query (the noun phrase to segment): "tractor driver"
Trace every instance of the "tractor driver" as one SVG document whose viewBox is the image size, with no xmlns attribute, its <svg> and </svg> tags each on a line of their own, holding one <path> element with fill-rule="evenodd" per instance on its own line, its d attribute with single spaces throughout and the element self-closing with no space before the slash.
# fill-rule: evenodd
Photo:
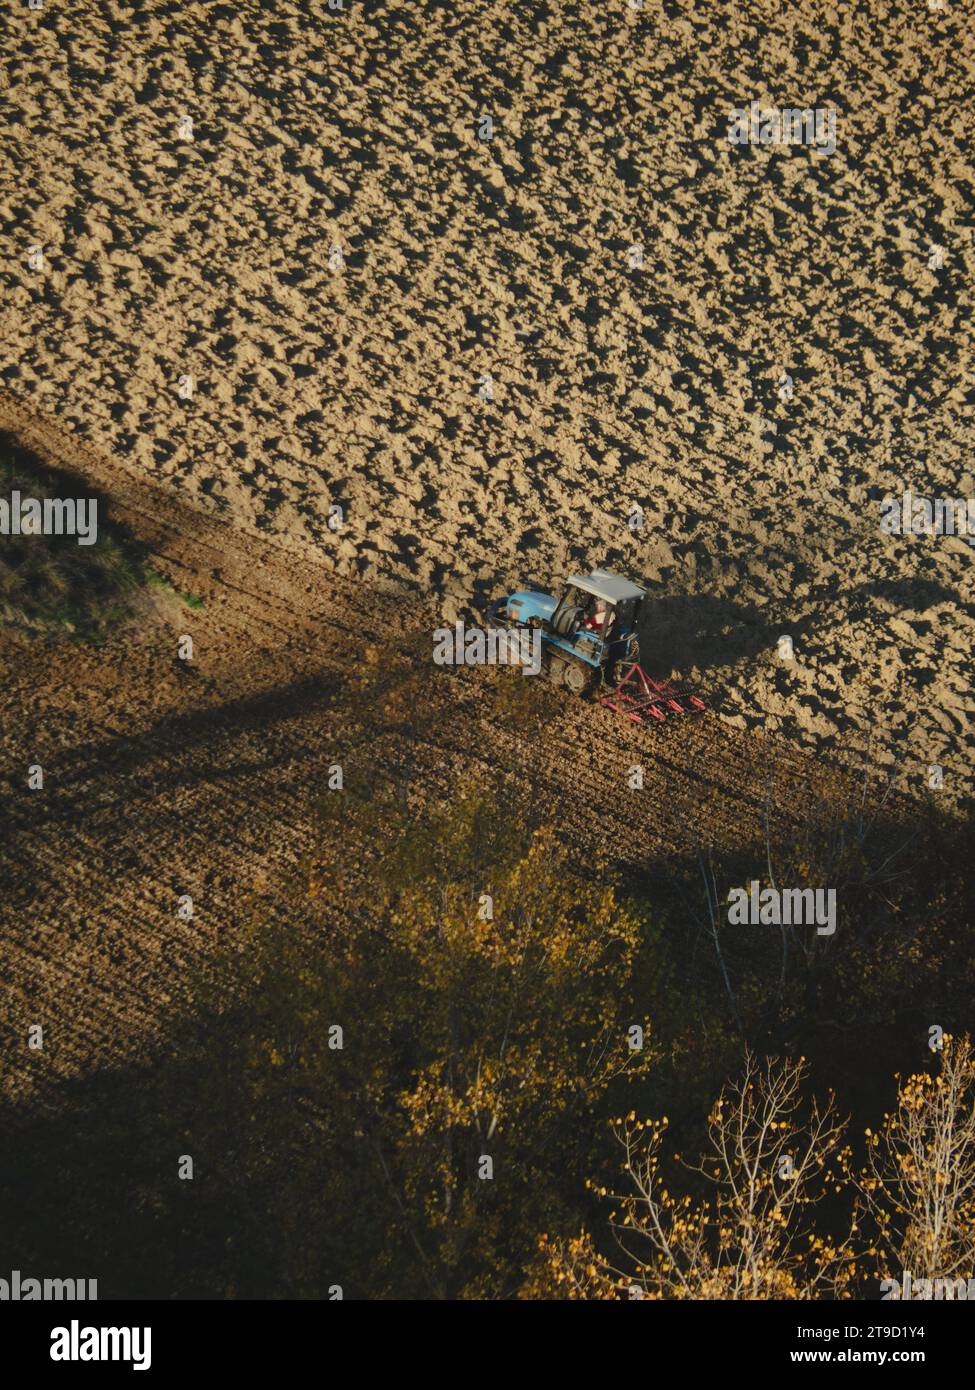
<svg viewBox="0 0 975 1390">
<path fill-rule="evenodd" d="M 609 616 L 606 604 L 601 600 L 596 599 L 593 610 L 584 623 L 585 628 L 600 636 L 604 636 Z"/>
</svg>

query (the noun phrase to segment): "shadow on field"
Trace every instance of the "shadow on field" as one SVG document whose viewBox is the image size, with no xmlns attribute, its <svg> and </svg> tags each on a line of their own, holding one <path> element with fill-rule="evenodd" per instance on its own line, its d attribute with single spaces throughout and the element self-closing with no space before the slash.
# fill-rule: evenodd
<svg viewBox="0 0 975 1390">
<path fill-rule="evenodd" d="M 190 1007 L 171 1018 L 168 1038 L 150 1067 L 103 1073 L 47 1092 L 44 1110 L 6 1105 L 0 1113 L 0 1253 L 5 1267 L 41 1277 L 98 1278 L 101 1298 L 326 1298 L 337 1283 L 347 1298 L 374 1296 L 397 1216 L 392 1198 L 366 1164 L 357 1165 L 354 1135 L 327 1121 L 321 1096 L 294 1085 L 253 1042 L 267 1036 L 266 1002 L 244 989 L 220 1015 Z M 709 1102 L 738 1067 L 745 1043 L 761 1054 L 809 1058 L 816 1094 L 835 1088 L 841 1109 L 853 1114 L 853 1144 L 865 1124 L 876 1124 L 893 1098 L 894 1074 L 923 1070 L 930 1061 L 929 1028 L 963 1032 L 975 1026 L 975 971 L 957 928 L 971 919 L 972 891 L 965 881 L 975 828 L 918 808 L 915 821 L 879 819 L 867 827 L 826 817 L 794 852 L 832 858 L 843 900 L 836 935 L 823 939 L 797 928 L 783 966 L 783 934 L 774 926 L 720 927 L 717 953 L 701 883 L 709 877 L 720 904 L 729 886 L 762 876 L 768 847 L 751 844 L 723 857 L 649 862 L 630 869 L 622 890 L 658 923 L 645 1001 L 661 1056 L 631 1104 L 643 1115 L 670 1115 L 670 1139 L 683 1150 L 700 1142 Z M 564 1183 L 578 1224 L 592 1220 L 582 1173 L 564 1173 L 552 1153 L 553 1182 Z M 369 989 L 383 991 L 383 971 L 368 963 Z M 404 1052 L 400 1081 L 405 1088 L 416 1081 Z M 192 1180 L 178 1176 L 187 1156 L 193 1160 Z M 303 928 L 300 906 L 287 933 Z M 416 1282 L 400 1292 L 418 1297 Z"/>
<path fill-rule="evenodd" d="M 323 673 L 284 687 L 230 701 L 219 706 L 163 719 L 143 734 L 118 736 L 99 743 L 86 743 L 64 753 L 46 783 L 44 799 L 27 797 L 9 779 L 0 800 L 0 810 L 13 837 L 44 826 L 90 821 L 93 812 L 126 815 L 163 794 L 185 788 L 219 784 L 283 766 L 302 754 L 301 741 L 275 741 L 283 726 L 322 709 L 343 684 L 335 673 Z M 238 740 L 247 748 L 256 739 L 257 756 L 243 760 L 234 752 Z M 259 749 L 262 738 L 267 740 L 266 752 Z"/>
</svg>

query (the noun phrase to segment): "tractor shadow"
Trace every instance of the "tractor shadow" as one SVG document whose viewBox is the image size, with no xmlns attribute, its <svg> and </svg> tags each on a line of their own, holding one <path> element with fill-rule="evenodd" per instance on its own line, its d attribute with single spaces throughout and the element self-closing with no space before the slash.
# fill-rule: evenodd
<svg viewBox="0 0 975 1390">
<path fill-rule="evenodd" d="M 740 604 L 712 596 L 677 595 L 648 598 L 644 603 L 639 628 L 641 663 L 650 675 L 659 678 L 674 670 L 705 670 L 718 669 L 767 650 L 774 640 L 774 627 L 767 612 L 753 605 Z"/>
<path fill-rule="evenodd" d="M 909 579 L 879 579 L 843 590 L 835 578 L 815 586 L 808 595 L 791 603 L 777 599 L 765 604 L 745 603 L 714 595 L 684 594 L 655 596 L 651 587 L 640 619 L 641 665 L 656 677 L 675 669 L 717 670 L 773 652 L 779 637 L 788 634 L 798 646 L 807 638 L 823 635 L 836 626 L 871 619 L 883 625 L 885 605 L 891 610 L 922 614 L 947 601 L 969 612 L 971 607 L 954 590 L 937 582 L 917 577 Z"/>
</svg>

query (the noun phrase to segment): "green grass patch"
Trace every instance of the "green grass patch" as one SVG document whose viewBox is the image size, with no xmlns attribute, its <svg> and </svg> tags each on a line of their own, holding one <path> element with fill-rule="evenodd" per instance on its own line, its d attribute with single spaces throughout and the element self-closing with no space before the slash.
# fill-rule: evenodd
<svg viewBox="0 0 975 1390">
<path fill-rule="evenodd" d="M 174 597 L 191 609 L 196 610 L 203 608 L 204 604 L 204 598 L 189 592 L 181 590 L 171 583 L 167 578 L 151 568 L 146 568 L 145 573 L 148 586 Z"/>
</svg>

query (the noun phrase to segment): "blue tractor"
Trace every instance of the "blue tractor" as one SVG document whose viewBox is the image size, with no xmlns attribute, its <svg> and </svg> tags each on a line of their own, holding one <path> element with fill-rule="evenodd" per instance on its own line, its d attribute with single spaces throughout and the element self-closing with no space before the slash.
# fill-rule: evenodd
<svg viewBox="0 0 975 1390">
<path fill-rule="evenodd" d="M 496 602 L 490 610 L 490 621 L 518 627 L 541 629 L 543 667 L 551 680 L 575 694 L 582 694 L 600 685 L 616 684 L 622 668 L 639 662 L 637 631 L 640 605 L 647 590 L 604 569 L 597 569 L 587 576 L 571 575 L 560 598 L 537 590 L 522 590 Z"/>
</svg>

